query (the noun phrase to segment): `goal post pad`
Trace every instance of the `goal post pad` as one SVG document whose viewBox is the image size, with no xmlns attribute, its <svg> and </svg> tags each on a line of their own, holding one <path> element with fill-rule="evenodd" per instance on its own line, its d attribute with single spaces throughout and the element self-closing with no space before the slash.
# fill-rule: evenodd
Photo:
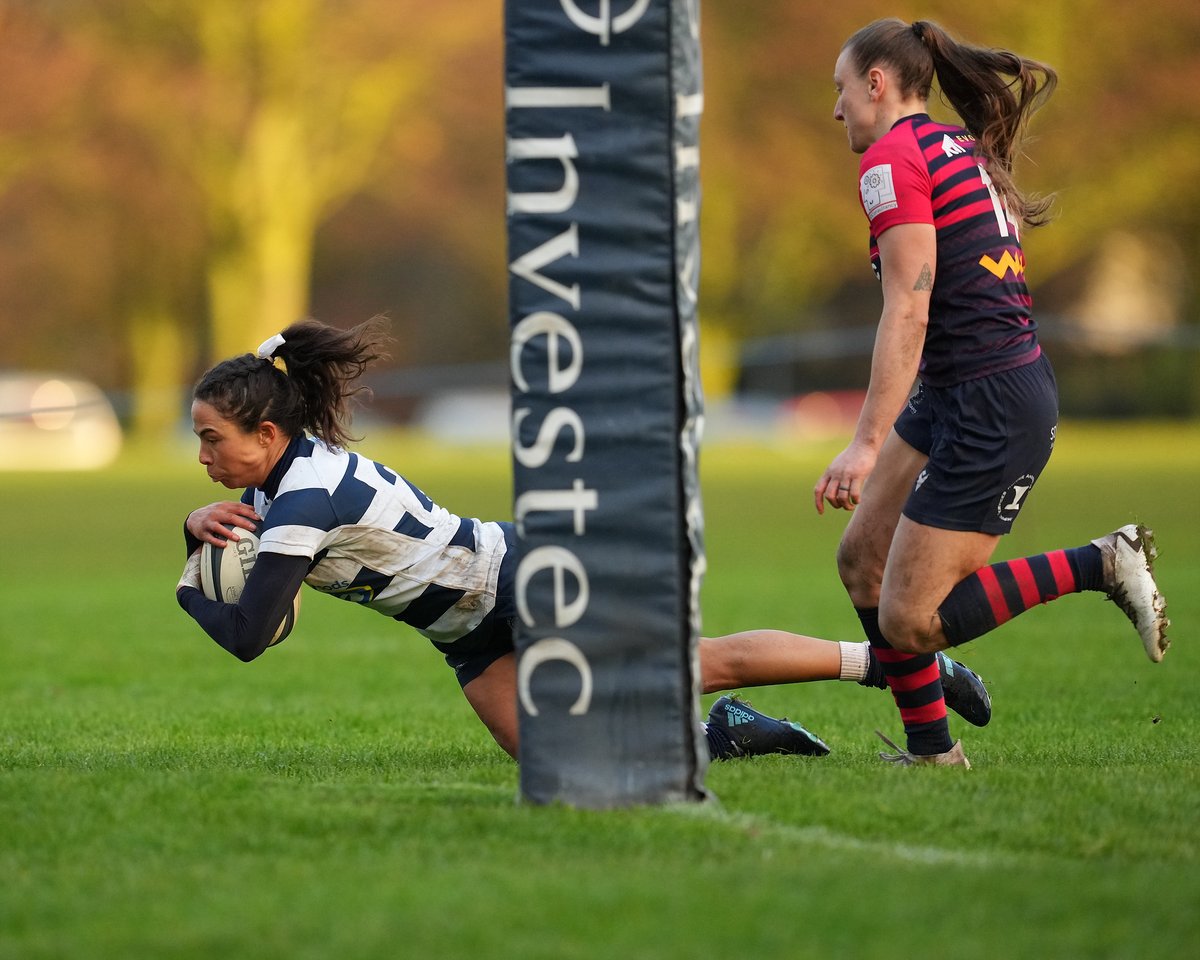
<svg viewBox="0 0 1200 960">
<path fill-rule="evenodd" d="M 516 588 L 521 791 L 526 800 L 597 808 L 702 799 L 707 756 L 698 710 L 698 594 L 705 561 L 696 458 L 703 411 L 698 378 L 696 292 L 699 270 L 699 126 L 702 98 L 697 0 L 615 0 L 610 5 L 568 0 L 507 0 L 505 18 L 506 152 L 514 516 L 518 529 Z"/>
</svg>

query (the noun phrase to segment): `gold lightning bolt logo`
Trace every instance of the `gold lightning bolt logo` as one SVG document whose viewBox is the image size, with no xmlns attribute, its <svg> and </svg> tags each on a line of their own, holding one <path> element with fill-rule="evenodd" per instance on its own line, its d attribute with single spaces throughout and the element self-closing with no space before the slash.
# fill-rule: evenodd
<svg viewBox="0 0 1200 960">
<path fill-rule="evenodd" d="M 1019 253 L 1014 256 L 1012 252 L 1006 250 L 998 261 L 985 254 L 978 263 L 999 279 L 1004 279 L 1010 269 L 1015 277 L 1024 276 L 1025 264 L 1023 254 Z"/>
</svg>

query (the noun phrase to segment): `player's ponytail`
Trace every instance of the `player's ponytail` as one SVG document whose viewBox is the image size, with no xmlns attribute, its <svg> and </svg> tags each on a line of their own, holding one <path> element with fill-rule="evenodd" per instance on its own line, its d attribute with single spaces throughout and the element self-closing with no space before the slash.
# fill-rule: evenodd
<svg viewBox="0 0 1200 960">
<path fill-rule="evenodd" d="M 922 42 L 929 48 L 942 96 L 962 119 L 965 126 L 977 139 L 980 153 L 988 162 L 988 173 L 1000 194 L 1005 198 L 1010 214 L 1017 221 L 1034 227 L 1049 222 L 1053 197 L 1034 197 L 1023 194 L 1013 181 L 1013 164 L 1025 135 L 1030 117 L 1052 94 L 1057 84 L 1057 72 L 1048 65 L 1002 49 L 988 49 L 956 41 L 935 23 L 920 21 L 913 24 L 914 33 L 919 29 Z"/>
<path fill-rule="evenodd" d="M 873 65 L 885 63 L 896 72 L 901 94 L 928 99 L 935 74 L 943 99 L 956 111 L 966 128 L 976 137 L 979 155 L 986 161 L 988 173 L 1014 220 L 1034 227 L 1049 222 L 1053 197 L 1028 197 L 1017 188 L 1013 178 L 1013 165 L 1033 113 L 1048 99 L 1057 85 L 1057 75 L 1052 67 L 1006 50 L 984 48 L 954 40 L 938 23 L 920 20 L 908 25 L 897 17 L 874 21 L 851 36 L 842 49 L 850 50 L 855 67 L 864 75 Z"/>
<path fill-rule="evenodd" d="M 281 334 L 283 341 L 274 351 L 274 356 L 284 361 L 288 378 L 297 389 L 303 402 L 304 427 L 331 446 L 343 446 L 354 438 L 349 433 L 351 417 L 350 405 L 356 399 L 369 392 L 368 388 L 356 384 L 367 367 L 374 361 L 387 358 L 383 348 L 388 339 L 382 317 L 377 316 L 345 332 L 310 319 L 286 327 Z"/>
<path fill-rule="evenodd" d="M 368 390 L 355 384 L 369 364 L 386 356 L 382 349 L 387 340 L 383 317 L 376 317 L 347 331 L 340 330 L 311 319 L 295 323 L 264 343 L 256 354 L 245 354 L 220 362 L 203 376 L 193 391 L 193 398 L 210 404 L 244 431 L 251 431 L 264 421 L 272 421 L 289 437 L 308 431 L 331 446 L 344 446 L 354 438 L 349 434 L 352 401 Z"/>
</svg>

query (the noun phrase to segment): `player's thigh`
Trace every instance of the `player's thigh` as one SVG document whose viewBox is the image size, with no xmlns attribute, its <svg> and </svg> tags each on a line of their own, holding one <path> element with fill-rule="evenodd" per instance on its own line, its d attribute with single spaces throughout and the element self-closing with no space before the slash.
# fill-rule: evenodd
<svg viewBox="0 0 1200 960">
<path fill-rule="evenodd" d="M 518 742 L 517 679 L 515 653 L 509 652 L 493 661 L 479 674 L 463 686 L 463 691 L 469 703 L 499 745 L 515 758 L 517 754 Z"/>
<path fill-rule="evenodd" d="M 999 535 L 969 531 L 949 530 L 921 524 L 902 516 L 896 529 L 883 578 L 879 602 L 881 630 L 893 646 L 913 653 L 942 648 L 938 609 L 952 589 L 969 575 L 988 563 L 999 541 Z"/>
</svg>

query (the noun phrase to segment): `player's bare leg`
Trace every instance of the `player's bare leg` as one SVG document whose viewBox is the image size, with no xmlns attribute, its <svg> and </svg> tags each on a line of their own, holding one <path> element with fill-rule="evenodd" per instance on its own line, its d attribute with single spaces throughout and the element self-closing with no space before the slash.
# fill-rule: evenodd
<svg viewBox="0 0 1200 960">
<path fill-rule="evenodd" d="M 861 500 L 854 508 L 838 548 L 837 559 L 839 575 L 853 605 L 859 609 L 877 607 L 884 572 L 903 506 L 928 458 L 904 441 L 892 430 L 883 444 L 874 469 L 864 484 Z"/>
<path fill-rule="evenodd" d="M 840 677 L 842 665 L 842 645 L 836 642 L 777 630 L 763 629 L 742 632 L 716 638 L 702 638 L 699 645 L 702 692 L 706 693 L 747 687 L 835 679 Z"/>
<path fill-rule="evenodd" d="M 867 643 L 828 640 L 776 630 L 763 629 L 712 638 L 702 638 L 699 645 L 702 692 L 707 693 L 753 687 L 827 680 L 853 681 L 865 686 L 887 689 L 883 672 Z M 971 669 L 943 654 L 937 658 L 947 706 L 975 726 L 985 726 L 991 719 L 991 700 L 983 682 Z"/>
<path fill-rule="evenodd" d="M 516 760 L 518 754 L 519 732 L 517 701 L 517 666 L 515 653 L 508 653 L 493 662 L 479 675 L 463 687 L 463 692 L 471 706 L 499 745 Z"/>
</svg>

